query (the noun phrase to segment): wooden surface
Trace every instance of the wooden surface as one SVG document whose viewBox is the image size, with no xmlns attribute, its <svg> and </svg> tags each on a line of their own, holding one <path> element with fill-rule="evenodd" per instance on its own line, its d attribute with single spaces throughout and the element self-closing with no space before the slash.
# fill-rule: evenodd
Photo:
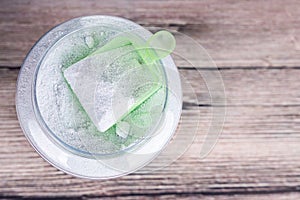
<svg viewBox="0 0 300 200">
<path fill-rule="evenodd" d="M 0 197 L 9 198 L 29 197 L 44 198 L 77 198 L 85 199 L 101 197 L 116 197 L 128 199 L 137 198 L 177 198 L 188 199 L 192 198 L 215 199 L 300 199 L 300 103 L 300 1 L 296 0 L 281 1 L 277 0 L 262 1 L 258 0 L 248 1 L 244 0 L 180 1 L 175 0 L 165 1 L 146 0 L 108 1 L 56 1 L 0 0 L 0 7 L 0 170 Z M 148 174 L 135 173 L 121 178 L 103 181 L 90 181 L 69 176 L 51 166 L 36 153 L 26 140 L 17 121 L 14 101 L 16 80 L 22 61 L 35 41 L 53 26 L 73 17 L 96 14 L 104 14 L 125 17 L 145 26 L 158 26 L 177 30 L 193 38 L 205 47 L 220 69 L 226 90 L 227 102 L 227 115 L 222 134 L 213 151 L 202 161 L 198 156 L 200 141 L 196 141 L 184 155 L 170 166 L 159 171 Z M 212 107 L 225 105 L 210 105 L 204 81 L 195 77 L 195 70 L 177 60 L 181 74 L 190 80 L 199 99 L 199 106 L 191 97 L 191 90 L 184 88 L 184 116 L 191 116 L 185 131 L 191 131 L 190 126 L 195 122 L 196 111 L 202 112 L 199 134 L 208 127 L 206 115 L 210 113 Z M 179 39 L 180 47 L 186 48 L 185 43 Z M 199 71 L 209 70 L 199 67 Z"/>
</svg>

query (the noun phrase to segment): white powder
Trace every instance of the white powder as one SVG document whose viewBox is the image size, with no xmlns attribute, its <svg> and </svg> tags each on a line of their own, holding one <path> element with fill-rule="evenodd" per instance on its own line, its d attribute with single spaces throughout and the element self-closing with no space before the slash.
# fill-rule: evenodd
<svg viewBox="0 0 300 200">
<path fill-rule="evenodd" d="M 164 105 L 166 93 L 165 88 L 161 89 L 123 120 L 130 125 L 130 131 L 125 139 L 116 134 L 116 126 L 114 126 L 104 133 L 99 132 L 82 107 L 77 98 L 71 91 L 62 74 L 62 71 L 72 64 L 77 62 L 90 54 L 98 48 L 105 44 L 108 39 L 114 36 L 117 32 L 98 27 L 78 31 L 61 40 L 48 52 L 40 66 L 37 76 L 35 91 L 37 107 L 45 124 L 55 137 L 68 148 L 84 154 L 88 152 L 95 154 L 112 154 L 130 146 L 138 141 L 146 135 L 158 122 Z"/>
</svg>

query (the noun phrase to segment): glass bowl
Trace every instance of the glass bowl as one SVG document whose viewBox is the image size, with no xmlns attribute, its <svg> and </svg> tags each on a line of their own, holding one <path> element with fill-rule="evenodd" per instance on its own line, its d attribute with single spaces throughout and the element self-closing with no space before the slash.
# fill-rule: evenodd
<svg viewBox="0 0 300 200">
<path fill-rule="evenodd" d="M 121 149 L 115 149 L 103 152 L 95 149 L 98 145 L 103 149 L 112 147 L 111 143 L 103 144 L 103 140 L 97 141 L 97 137 L 87 137 L 88 134 L 80 133 L 77 129 L 70 134 L 70 132 L 62 132 L 56 127 L 74 126 L 74 124 L 68 125 L 69 121 L 59 120 L 53 117 L 53 113 L 49 112 L 56 106 L 49 101 L 44 105 L 45 101 L 41 101 L 41 96 L 45 99 L 51 99 L 52 95 L 49 89 L 53 88 L 53 91 L 60 91 L 58 86 L 51 82 L 54 75 L 46 71 L 55 65 L 59 68 L 64 67 L 63 59 L 56 55 L 68 55 L 68 61 L 75 62 L 90 54 L 94 50 L 105 43 L 112 37 L 121 32 L 132 32 L 145 40 L 151 36 L 150 32 L 137 24 L 125 19 L 108 16 L 89 16 L 70 20 L 55 27 L 44 35 L 33 47 L 27 56 L 23 64 L 19 74 L 17 86 L 16 103 L 17 112 L 20 124 L 26 137 L 39 154 L 52 165 L 65 172 L 75 176 L 93 179 L 101 179 L 117 177 L 133 172 L 141 168 L 154 159 L 167 144 L 174 133 L 180 117 L 182 106 L 182 98 L 180 81 L 177 69 L 171 57 L 167 57 L 160 62 L 163 76 L 166 83 L 165 93 L 159 119 L 157 117 L 155 125 L 145 136 L 133 142 L 129 145 Z M 63 108 L 65 95 L 61 95 L 61 97 L 56 104 Z M 84 43 L 87 47 L 80 51 L 75 48 Z M 49 127 L 49 119 L 55 119 L 52 123 L 52 127 Z M 39 88 L 40 84 L 48 85 L 50 88 L 45 87 Z M 97 37 L 105 37 L 102 41 L 97 41 Z M 64 41 L 69 41 L 70 46 L 66 46 Z M 41 69 L 43 70 L 44 76 L 41 76 Z M 75 115 L 72 112 L 70 116 Z M 44 91 L 43 95 L 39 95 Z"/>
</svg>

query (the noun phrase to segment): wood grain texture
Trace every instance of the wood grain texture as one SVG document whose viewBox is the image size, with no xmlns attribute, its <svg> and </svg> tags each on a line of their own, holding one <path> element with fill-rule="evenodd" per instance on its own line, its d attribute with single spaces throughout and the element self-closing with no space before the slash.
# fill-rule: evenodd
<svg viewBox="0 0 300 200">
<path fill-rule="evenodd" d="M 208 1 L 196 0 L 183 1 L 179 0 L 165 1 L 150 0 L 100 1 L 93 0 L 84 2 L 79 0 L 65 1 L 15 0 L 1 0 L 0 5 L 0 66 L 20 66 L 25 56 L 33 44 L 46 32 L 55 25 L 72 18 L 87 15 L 111 15 L 124 17 L 146 26 L 158 26 L 177 30 L 191 37 L 204 46 L 219 67 L 247 67 L 251 66 L 278 67 L 286 66 L 290 67 L 299 66 L 300 60 L 300 2 L 296 0 L 281 1 L 273 0 L 262 1 L 258 0 L 248 1 L 244 0 L 240 1 L 226 0 L 221 3 L 217 0 Z M 178 45 L 184 48 L 186 41 L 178 39 Z M 179 64 L 183 66 L 180 60 Z"/>
<path fill-rule="evenodd" d="M 184 199 L 227 200 L 254 199 L 261 200 L 274 199 L 283 200 L 300 198 L 300 161 L 299 157 L 300 129 L 300 81 L 300 1 L 296 0 L 239 1 L 229 0 L 219 1 L 187 0 L 183 1 L 175 0 L 139 0 L 81 1 L 77 0 L 53 1 L 27 0 L 0 0 L 0 186 L 0 198 L 15 199 L 24 198 L 51 199 L 93 199 L 101 197 L 107 199 L 115 198 L 120 199 Z M 105 15 L 113 15 L 127 18 L 149 28 L 155 26 L 179 31 L 191 37 L 205 48 L 219 67 L 224 83 L 227 102 L 211 102 L 210 92 L 203 77 L 213 71 L 204 65 L 195 69 L 182 59 L 175 57 L 183 81 L 184 103 L 183 117 L 188 120 L 182 128 L 183 132 L 189 133 L 194 131 L 198 136 L 186 152 L 169 166 L 158 171 L 146 174 L 139 172 L 120 178 L 103 181 L 92 181 L 73 177 L 55 169 L 40 157 L 29 144 L 20 128 L 15 111 L 15 93 L 17 76 L 24 57 L 32 46 L 44 33 L 57 24 L 75 17 L 100 14 Z M 211 120 L 212 109 L 226 107 L 226 119 L 221 136 L 212 152 L 204 160 L 198 157 Z M 189 52 L 189 45 L 180 34 L 175 34 L 179 48 Z M 196 122 L 200 127 L 194 129 Z M 183 136 L 182 140 L 190 139 Z"/>
<path fill-rule="evenodd" d="M 293 96 L 296 92 L 292 90 L 285 90 L 284 84 L 292 84 L 296 89 L 300 82 L 294 82 L 295 77 L 299 77 L 300 70 L 294 69 L 282 69 L 222 70 L 228 102 L 226 122 L 221 136 L 218 143 L 210 155 L 203 160 L 199 159 L 199 150 L 202 140 L 196 140 L 183 156 L 168 167 L 149 174 L 135 173 L 121 178 L 104 181 L 91 181 L 72 177 L 57 170 L 44 161 L 30 146 L 19 127 L 14 107 L 15 83 L 17 77 L 18 69 L 0 69 L 0 111 L 0 195 L 8 197 L 32 196 L 39 197 L 63 197 L 94 198 L 100 196 L 104 197 L 143 198 L 157 197 L 164 198 L 176 198 L 231 199 L 292 199 L 300 196 L 296 193 L 292 193 L 299 190 L 300 174 L 299 150 L 300 134 L 299 117 L 300 107 L 295 100 L 300 96 Z M 186 98 L 184 104 L 183 116 L 190 116 L 189 121 L 185 127 L 186 131 L 193 131 L 190 127 L 199 120 L 200 124 L 197 134 L 201 136 L 210 123 L 207 117 L 211 111 L 211 106 L 197 106 L 194 98 Z M 205 88 L 199 79 L 195 79 L 195 70 L 181 69 L 180 73 L 193 82 L 198 99 L 207 101 Z M 184 97 L 192 97 L 191 92 L 188 88 L 184 88 Z M 252 83 L 256 90 L 241 86 Z M 197 111 L 202 112 L 201 116 L 197 119 Z M 272 83 L 272 87 L 267 86 Z M 280 98 L 279 94 L 283 94 Z"/>
</svg>

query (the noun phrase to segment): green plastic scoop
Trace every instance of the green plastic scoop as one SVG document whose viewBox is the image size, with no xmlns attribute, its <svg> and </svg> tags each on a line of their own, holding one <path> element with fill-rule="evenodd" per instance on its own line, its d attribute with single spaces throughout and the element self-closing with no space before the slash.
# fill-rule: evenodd
<svg viewBox="0 0 300 200">
<path fill-rule="evenodd" d="M 99 49 L 92 54 L 93 55 L 101 53 L 115 49 L 123 46 L 132 45 L 134 46 L 136 50 L 142 57 L 147 64 L 150 64 L 163 58 L 164 58 L 172 53 L 175 48 L 176 44 L 176 41 L 174 37 L 170 32 L 166 31 L 159 31 L 154 34 L 145 42 L 136 36 L 131 34 L 123 35 L 116 37 Z"/>
<path fill-rule="evenodd" d="M 130 33 L 125 33 L 115 38 L 89 56 L 67 68 L 63 73 L 66 80 L 77 97 L 80 103 L 88 115 L 100 132 L 104 132 L 125 117 L 161 88 L 164 84 L 158 69 L 161 65 L 157 61 L 169 55 L 175 49 L 175 40 L 172 34 L 166 31 L 159 31 L 150 37 L 146 42 L 140 38 Z"/>
</svg>

